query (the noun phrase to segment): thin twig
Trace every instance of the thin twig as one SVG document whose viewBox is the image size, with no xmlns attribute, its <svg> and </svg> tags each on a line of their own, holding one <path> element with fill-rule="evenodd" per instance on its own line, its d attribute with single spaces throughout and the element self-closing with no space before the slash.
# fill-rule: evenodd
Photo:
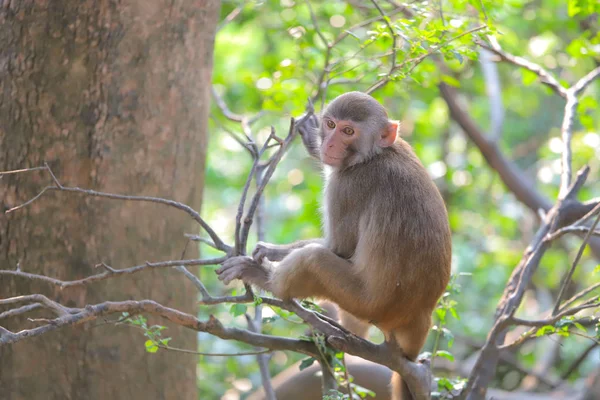
<svg viewBox="0 0 600 400">
<path fill-rule="evenodd" d="M 51 169 L 47 165 L 40 168 L 48 171 L 55 183 L 55 186 L 47 186 L 37 195 L 25 203 L 5 211 L 5 213 L 10 213 L 28 205 L 42 196 L 47 191 L 61 191 L 82 194 L 88 196 L 105 198 L 115 200 L 134 201 L 155 203 L 167 205 L 183 211 L 192 217 L 209 235 L 219 250 L 225 252 L 229 252 L 230 246 L 226 245 L 215 232 L 202 218 L 199 213 L 189 206 L 185 204 L 172 200 L 157 197 L 124 195 L 79 188 L 80 187 L 69 187 L 61 185 Z M 14 171 L 5 171 L 0 174 L 5 174 L 14 173 Z"/>
<path fill-rule="evenodd" d="M 594 69 L 587 74 L 579 80 L 576 84 L 572 86 L 571 91 L 572 89 L 574 97 L 578 97 L 588 85 L 594 81 L 595 79 L 600 78 L 600 66 Z"/>
<path fill-rule="evenodd" d="M 563 146 L 561 157 L 561 182 L 559 192 L 559 200 L 565 197 L 569 186 L 571 185 L 572 173 L 572 149 L 571 145 L 572 139 L 572 131 L 578 102 L 578 98 L 574 95 L 572 90 L 568 90 L 566 100 L 565 111 L 561 128 L 561 135 Z"/>
<path fill-rule="evenodd" d="M 600 306 L 599 298 L 597 297 L 587 301 L 581 305 L 568 309 L 556 314 L 553 312 L 551 317 L 543 319 L 537 320 L 526 320 L 515 317 L 511 318 L 511 323 L 517 325 L 527 326 L 534 327 L 542 327 L 548 325 L 553 325 L 564 317 L 573 315 L 583 310 Z"/>
<path fill-rule="evenodd" d="M 259 350 L 255 351 L 240 352 L 232 353 L 212 353 L 200 352 L 186 349 L 182 349 L 174 347 L 169 346 L 165 346 L 161 344 L 155 344 L 160 348 L 167 350 L 172 351 L 183 353 L 203 356 L 214 357 L 234 357 L 256 355 L 260 355 L 274 351 L 270 349 Z"/>
<path fill-rule="evenodd" d="M 254 333 L 247 330 L 232 327 L 228 328 L 223 326 L 214 316 L 210 316 L 209 320 L 204 322 L 189 314 L 162 305 L 151 300 L 131 301 L 105 302 L 94 305 L 89 305 L 73 314 L 67 314 L 53 320 L 48 324 L 31 329 L 24 330 L 14 333 L 0 326 L 0 346 L 17 342 L 26 338 L 38 336 L 65 326 L 74 326 L 83 324 L 111 314 L 126 312 L 131 314 L 148 313 L 162 317 L 178 325 L 195 331 L 208 333 L 226 340 L 237 340 L 254 346 L 276 350 L 290 350 L 314 356 L 318 353 L 313 343 L 306 341 Z"/>
<path fill-rule="evenodd" d="M 563 281 L 558 294 L 553 310 L 552 315 L 556 315 L 559 311 L 561 302 L 565 292 L 571 281 L 574 272 L 592 235 L 592 231 L 593 232 L 600 221 L 600 213 L 599 213 L 591 227 L 587 233 L 580 247 L 568 273 Z"/>
<path fill-rule="evenodd" d="M 224 27 L 232 21 L 240 14 L 242 10 L 242 6 L 239 6 L 235 8 L 224 18 L 224 20 L 218 24 L 217 29 L 216 27 L 217 32 L 224 28 Z"/>
<path fill-rule="evenodd" d="M 39 294 L 31 294 L 4 299 L 0 299 L 0 305 L 5 305 L 23 303 L 36 303 L 54 312 L 56 315 L 61 316 L 68 315 L 74 312 L 79 309 L 74 309 L 66 307 L 50 299 L 43 295 Z"/>
<path fill-rule="evenodd" d="M 42 275 L 10 270 L 0 270 L 0 276 L 13 276 L 31 280 L 38 280 L 50 283 L 62 289 L 70 287 L 81 286 L 100 281 L 121 276 L 135 274 L 146 270 L 155 269 L 175 267 L 182 265 L 188 266 L 203 265 L 217 265 L 226 260 L 226 257 L 218 257 L 220 258 L 205 259 L 172 260 L 152 263 L 148 262 L 144 264 L 122 269 L 115 269 L 111 271 L 89 276 L 85 278 L 68 281 L 61 280 Z"/>
<path fill-rule="evenodd" d="M 600 282 L 582 290 L 576 294 L 574 295 L 562 305 L 559 311 L 561 312 L 569 307 L 574 303 L 579 300 L 583 298 L 594 291 L 600 288 Z"/>
<path fill-rule="evenodd" d="M 0 320 L 13 317 L 19 315 L 44 307 L 39 303 L 34 303 L 6 311 L 2 313 L 0 313 Z"/>
<path fill-rule="evenodd" d="M 243 226 L 241 230 L 240 239 L 241 244 L 245 246 L 256 210 L 258 206 L 263 192 L 274 172 L 276 167 L 297 134 L 296 126 L 296 122 L 293 117 L 290 122 L 290 126 L 288 134 L 280 148 L 274 154 L 269 161 L 260 185 L 258 186 L 243 220 Z M 299 123 L 301 123 L 312 116 L 310 112 L 299 118 Z"/>
<path fill-rule="evenodd" d="M 592 342 L 577 358 L 565 371 L 561 376 L 561 380 L 567 380 L 571 374 L 575 372 L 592 351 L 598 346 L 598 343 Z"/>
<path fill-rule="evenodd" d="M 392 39 L 392 47 L 391 62 L 391 66 L 388 74 L 392 74 L 396 68 L 397 58 L 396 59 L 397 43 L 397 36 L 395 31 L 389 21 L 389 18 L 384 11 L 377 2 L 376 0 L 371 0 L 371 1 L 377 9 L 381 15 L 387 27 L 390 32 Z"/>
<path fill-rule="evenodd" d="M 42 166 L 40 167 L 36 167 L 20 169 L 16 170 L 6 171 L 0 171 L 0 176 L 13 174 L 17 174 L 22 173 L 35 171 L 46 170 L 46 166 Z"/>
<path fill-rule="evenodd" d="M 481 47 L 497 55 L 501 61 L 505 61 L 532 72 L 538 76 L 543 84 L 549 87 L 559 95 L 564 98 L 567 98 L 567 89 L 559 83 L 559 81 L 550 73 L 539 65 L 529 61 L 524 58 L 510 54 L 502 50 L 497 43 L 492 43 L 492 46 L 480 41 L 475 42 Z"/>
</svg>

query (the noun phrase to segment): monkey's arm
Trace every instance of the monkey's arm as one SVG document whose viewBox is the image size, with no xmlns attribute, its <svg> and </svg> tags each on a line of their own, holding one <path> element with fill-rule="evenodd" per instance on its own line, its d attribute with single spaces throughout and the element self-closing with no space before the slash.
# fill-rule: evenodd
<svg viewBox="0 0 600 400">
<path fill-rule="evenodd" d="M 281 261 L 290 253 L 294 250 L 302 248 L 310 244 L 324 244 L 324 239 L 310 239 L 308 240 L 302 240 L 294 242 L 290 244 L 281 245 L 262 242 L 258 242 L 252 254 L 253 257 L 260 265 L 265 257 L 266 258 L 271 261 Z"/>
</svg>

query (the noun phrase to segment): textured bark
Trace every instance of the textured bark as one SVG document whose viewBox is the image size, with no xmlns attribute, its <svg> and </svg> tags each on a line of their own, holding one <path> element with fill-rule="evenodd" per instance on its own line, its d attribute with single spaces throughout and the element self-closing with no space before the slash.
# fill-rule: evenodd
<svg viewBox="0 0 600 400">
<path fill-rule="evenodd" d="M 47 160 L 62 183 L 111 192 L 172 198 L 199 209 L 202 191 L 213 45 L 219 6 L 218 0 L 132 0 L 125 2 L 113 0 L 24 0 L 0 1 L 0 170 L 37 166 Z M 158 205 L 85 198 L 74 194 L 51 192 L 18 213 L 0 216 L 0 267 L 13 269 L 19 262 L 22 269 L 62 279 L 77 279 L 95 272 L 93 266 L 101 261 L 117 269 L 151 260 L 178 259 L 185 244 L 184 233 L 198 233 L 198 228 L 184 213 Z M 142 331 L 108 324 L 67 329 L 0 349 L 0 398 L 4 400 L 29 399 L 196 399 L 195 357 L 161 351 L 156 354 L 145 353 Z M 104 300 L 149 299 L 193 313 L 196 293 L 179 272 L 164 270 L 101 282 L 85 288 L 56 289 L 45 283 L 33 283 L 20 279 L 0 278 L 0 298 L 29 293 L 42 293 L 66 305 L 79 307 Z M 51 181 L 47 173 L 33 172 L 3 177 L 0 181 L 0 203 L 2 210 L 24 202 Z M 176 346 L 195 350 L 196 334 L 172 327 L 165 332 Z M 4 327 L 15 330 L 33 326 L 24 318 L 1 321 Z M 195 246 L 190 246 L 187 256 L 194 257 Z M 42 312 L 26 317 L 49 316 Z"/>
</svg>

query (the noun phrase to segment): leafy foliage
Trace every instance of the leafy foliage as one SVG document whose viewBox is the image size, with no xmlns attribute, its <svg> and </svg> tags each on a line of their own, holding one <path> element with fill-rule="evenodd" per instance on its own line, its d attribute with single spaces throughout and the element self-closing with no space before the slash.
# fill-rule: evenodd
<svg viewBox="0 0 600 400">
<path fill-rule="evenodd" d="M 222 19 L 239 6 L 241 13 L 217 32 L 213 78 L 215 89 L 233 112 L 250 117 L 265 112 L 250 128 L 257 141 L 265 140 L 272 124 L 279 133 L 287 129 L 289 117 L 301 115 L 309 98 L 314 98 L 316 108 L 344 91 L 369 89 L 388 77 L 389 81 L 372 94 L 390 109 L 391 118 L 402 120 L 402 136 L 411 144 L 446 199 L 453 236 L 453 280 L 434 314 L 435 324 L 425 349 L 434 355 L 434 367 L 471 353 L 467 342 L 483 343 L 491 324 L 499 297 L 528 240 L 535 231 L 537 217 L 509 192 L 482 155 L 451 121 L 449 113 L 435 86 L 441 81 L 458 88 L 473 119 L 484 131 L 491 127 L 488 88 L 475 42 L 493 35 L 505 50 L 542 65 L 565 82 L 572 82 L 600 63 L 599 2 L 592 0 L 545 0 L 534 2 L 515 0 L 456 0 L 409 3 L 416 17 L 408 18 L 384 1 L 377 2 L 388 14 L 384 19 L 371 2 L 342 1 L 308 2 L 289 0 L 223 1 Z M 560 128 L 563 100 L 551 94 L 535 74 L 504 64 L 496 64 L 504 116 L 501 135 L 497 140 L 502 151 L 544 195 L 555 199 L 559 177 Z M 299 143 L 285 156 L 266 192 L 265 230 L 268 241 L 282 243 L 320 236 L 319 206 L 321 175 Z M 227 132 L 243 135 L 240 125 L 226 119 L 219 108 L 213 105 L 203 214 L 221 236 L 231 241 L 238 197 L 251 163 L 246 151 Z M 593 177 L 600 171 L 600 92 L 596 84 L 579 103 L 573 146 L 574 169 L 588 163 Z M 252 356 L 217 363 L 199 362 L 200 398 L 217 398 L 227 391 L 243 397 L 249 392 L 231 388 L 231 383 L 249 376 L 254 387 L 260 385 L 257 364 Z M 567 240 L 547 252 L 520 314 L 532 318 L 546 310 L 543 288 L 554 288 L 560 283 L 579 242 Z M 589 339 L 572 333 L 585 333 L 570 319 L 538 330 L 535 335 L 553 335 L 553 340 L 569 341 L 551 372 L 560 375 L 586 346 Z M 263 306 L 265 333 L 301 337 L 305 328 L 294 314 Z M 201 308 L 201 318 L 213 313 L 230 325 L 245 326 L 244 314 L 254 314 L 253 306 Z M 599 266 L 588 256 L 573 276 L 579 288 L 597 279 Z M 515 357 L 524 368 L 532 368 L 543 351 L 543 340 L 526 346 Z M 460 389 L 465 380 L 438 375 L 438 394 L 441 399 Z M 237 345 L 200 334 L 200 350 L 233 351 Z M 300 355 L 276 353 L 269 364 L 273 374 L 304 358 Z M 202 278 L 212 292 L 231 292 L 217 284 L 210 270 L 202 270 Z M 581 193 L 582 199 L 600 195 L 599 185 L 588 185 Z M 586 361 L 574 374 L 584 377 L 598 362 Z M 431 57 L 443 57 L 450 70 L 442 73 Z M 585 327 L 588 336 L 598 338 L 598 324 Z M 311 361 L 305 358 L 300 364 L 306 368 Z M 390 50 L 396 36 L 395 56 Z M 345 393 L 328 395 L 343 398 Z M 212 249 L 201 247 L 206 255 Z M 322 82 L 330 82 L 326 91 Z"/>
</svg>

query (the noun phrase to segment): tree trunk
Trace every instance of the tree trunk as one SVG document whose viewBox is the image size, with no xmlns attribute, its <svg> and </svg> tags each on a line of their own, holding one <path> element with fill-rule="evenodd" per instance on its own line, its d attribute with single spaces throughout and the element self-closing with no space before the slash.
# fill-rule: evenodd
<svg viewBox="0 0 600 400">
<path fill-rule="evenodd" d="M 38 166 L 47 160 L 62 184 L 118 193 L 167 197 L 199 209 L 202 193 L 213 44 L 219 9 L 218 0 L 132 0 L 125 2 L 110 0 L 58 0 L 46 1 L 0 1 L 0 170 Z M 50 192 L 23 209 L 0 217 L 0 260 L 2 268 L 16 268 L 65 280 L 77 279 L 99 272 L 93 266 L 101 262 L 116 268 L 181 257 L 186 241 L 183 233 L 197 233 L 199 229 L 185 213 L 159 205 L 96 199 L 68 193 Z M 145 352 L 143 332 L 131 327 L 98 323 L 67 329 L 0 348 L 0 397 L 4 400 L 31 399 L 196 399 L 196 357 L 162 350 L 153 355 Z M 144 272 L 83 287 L 60 290 L 47 283 L 0 277 L 0 298 L 40 292 L 68 306 L 79 307 L 108 300 L 149 299 L 193 313 L 197 293 L 177 270 Z M 0 178 L 0 199 L 3 210 L 25 202 L 52 181 L 46 172 L 33 172 Z M 196 335 L 171 326 L 164 336 L 172 337 L 171 346 L 196 350 Z M 0 322 L 6 329 L 17 330 L 34 326 L 27 318 L 50 316 L 46 311 Z M 196 246 L 189 246 L 186 257 L 196 257 Z M 150 318 L 149 323 L 167 324 Z"/>
</svg>

